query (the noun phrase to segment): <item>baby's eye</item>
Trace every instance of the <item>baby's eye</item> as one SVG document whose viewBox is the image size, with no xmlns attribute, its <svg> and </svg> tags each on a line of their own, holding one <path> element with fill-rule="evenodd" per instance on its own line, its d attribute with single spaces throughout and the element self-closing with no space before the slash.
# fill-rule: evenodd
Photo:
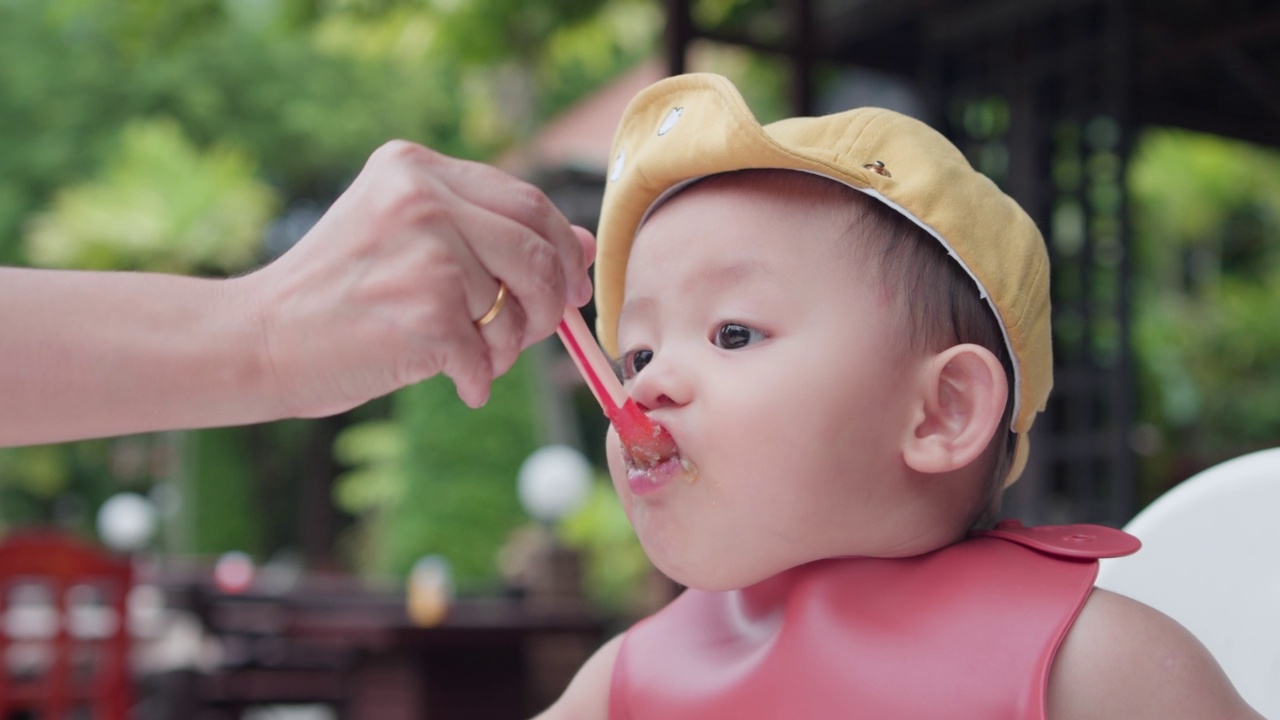
<svg viewBox="0 0 1280 720">
<path fill-rule="evenodd" d="M 763 340 L 766 336 L 762 331 L 743 325 L 735 323 L 726 323 L 716 329 L 713 340 L 715 345 L 724 349 L 739 349 L 756 342 Z"/>
<path fill-rule="evenodd" d="M 626 352 L 622 357 L 620 362 L 622 379 L 626 380 L 634 378 L 652 359 L 654 354 L 652 350 L 646 349 L 640 349 Z"/>
</svg>

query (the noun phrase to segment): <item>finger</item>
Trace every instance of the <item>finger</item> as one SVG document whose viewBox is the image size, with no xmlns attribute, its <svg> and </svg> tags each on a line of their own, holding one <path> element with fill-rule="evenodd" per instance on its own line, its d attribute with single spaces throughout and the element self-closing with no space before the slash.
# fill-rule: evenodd
<svg viewBox="0 0 1280 720">
<path fill-rule="evenodd" d="M 586 267 L 590 267 L 594 262 L 596 256 L 597 244 L 594 236 L 589 229 L 574 225 L 572 229 L 580 243 L 583 251 L 583 256 Z M 588 273 L 588 279 L 585 285 L 579 287 L 579 293 L 571 297 L 570 302 L 580 307 L 590 301 L 593 294 L 593 289 Z"/>
<path fill-rule="evenodd" d="M 459 398 L 470 407 L 479 408 L 487 402 L 494 373 L 489 345 L 473 323 L 455 312 L 437 317 L 436 321 L 445 323 L 443 338 L 437 341 L 437 349 L 444 355 L 439 371 L 453 381 Z M 457 303 L 464 301 L 462 288 L 458 288 Z"/>
<path fill-rule="evenodd" d="M 525 328 L 526 321 L 524 312 L 518 300 L 509 295 L 501 310 L 492 322 L 479 329 L 480 334 L 489 349 L 493 376 L 498 377 L 509 371 L 524 348 Z"/>
<path fill-rule="evenodd" d="M 471 253 L 465 242 L 444 223 L 426 229 L 426 238 L 414 237 L 422 253 L 416 260 L 420 271 L 415 274 L 415 291 L 419 296 L 415 302 L 421 309 L 409 331 L 410 383 L 440 372 L 453 380 L 460 398 L 471 407 L 478 407 L 485 402 L 493 375 L 493 364 L 489 344 L 476 327 L 474 319 L 480 317 L 488 310 L 497 294 L 498 284 Z"/>
<path fill-rule="evenodd" d="M 526 336 L 527 318 L 521 302 L 500 274 L 493 273 L 483 265 L 456 231 L 434 234 L 436 241 L 448 246 L 449 259 L 457 266 L 451 275 L 462 288 L 462 295 L 471 323 L 487 346 L 490 364 L 490 379 L 503 374 L 513 366 L 524 346 L 523 341 Z M 481 321 L 486 317 L 490 318 L 481 325 Z"/>
<path fill-rule="evenodd" d="M 490 311 L 496 306 L 497 311 L 490 321 L 481 326 L 479 320 L 475 321 L 481 335 L 488 347 L 494 377 L 504 374 L 513 366 L 524 347 L 525 329 L 527 320 L 523 308 L 518 300 L 508 288 L 505 292 L 505 299 L 500 303 L 495 299 Z M 495 298 L 501 286 L 495 281 L 494 286 Z M 491 312 L 485 312 L 486 317 Z"/>
<path fill-rule="evenodd" d="M 426 266 L 456 267 L 461 270 L 467 290 L 465 306 L 471 319 L 479 318 L 487 311 L 496 293 L 497 279 L 502 279 L 524 310 L 522 337 L 533 341 L 550 334 L 562 313 L 567 297 L 562 260 L 552 244 L 525 225 L 455 193 L 442 178 L 450 173 L 420 173 L 416 183 L 432 201 L 417 207 L 423 211 L 417 231 L 428 241 L 421 246 L 428 253 Z M 582 244 L 572 230 L 568 231 L 582 256 Z M 463 163 L 451 158 L 443 158 L 451 164 Z M 419 146 L 412 146 L 424 152 L 430 152 Z M 584 269 L 581 280 L 588 280 Z"/>
<path fill-rule="evenodd" d="M 550 243 L 560 261 L 562 274 L 567 287 L 572 288 L 572 297 L 577 298 L 589 293 L 589 283 L 586 273 L 587 262 L 584 256 L 582 244 L 564 216 L 541 190 L 498 169 L 482 163 L 451 158 L 436 153 L 427 167 L 436 171 L 431 174 L 458 196 L 477 206 L 507 218 L 527 228 L 536 236 Z"/>
<path fill-rule="evenodd" d="M 459 319 L 466 321 L 479 333 L 488 350 L 492 374 L 496 376 L 504 373 L 514 364 L 527 336 L 528 320 L 522 304 L 501 271 L 492 271 L 483 265 L 451 222 L 436 223 L 422 230 L 426 237 L 420 241 L 424 250 L 421 292 L 435 297 L 439 306 L 455 308 L 453 317 L 448 318 L 449 328 L 440 328 L 440 337 L 450 337 L 449 333 L 459 333 Z M 479 219 L 463 218 L 463 225 L 473 228 L 483 220 L 482 234 L 488 235 L 502 232 L 493 223 L 494 215 L 475 210 L 491 217 Z M 500 302 L 499 290 L 506 285 Z"/>
<path fill-rule="evenodd" d="M 454 382 L 458 397 L 469 407 L 474 409 L 484 406 L 488 401 L 493 374 L 489 362 L 487 347 L 476 331 L 472 330 L 475 339 L 474 343 L 457 343 L 447 357 L 451 362 L 447 362 L 441 372 Z M 471 350 L 479 350 L 473 356 Z"/>
<path fill-rule="evenodd" d="M 500 278 L 506 283 L 512 298 L 518 301 L 524 312 L 524 339 L 533 342 L 552 333 L 563 313 L 568 296 L 559 260 L 555 252 L 547 242 L 522 225 L 504 216 L 468 204 L 460 204 L 454 212 L 452 233 L 458 235 L 461 246 L 456 250 L 467 269 L 472 292 L 467 293 L 474 317 L 479 317 L 488 307 L 496 291 L 496 280 L 485 281 L 469 266 L 471 262 L 477 263 L 489 278 Z M 460 239 L 465 231 L 466 240 Z"/>
</svg>

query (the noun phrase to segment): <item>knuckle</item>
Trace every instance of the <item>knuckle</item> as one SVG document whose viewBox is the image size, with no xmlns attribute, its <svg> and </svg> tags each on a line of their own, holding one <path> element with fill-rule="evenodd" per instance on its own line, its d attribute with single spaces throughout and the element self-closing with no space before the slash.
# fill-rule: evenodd
<svg viewBox="0 0 1280 720">
<path fill-rule="evenodd" d="M 435 153 L 425 146 L 403 139 L 394 139 L 384 143 L 374 151 L 373 156 L 380 160 L 408 162 L 417 164 L 431 162 Z"/>
<path fill-rule="evenodd" d="M 386 170 L 378 175 L 376 191 L 369 193 L 369 207 L 375 218 L 382 218 L 393 223 L 422 223 L 435 221 L 447 216 L 448 209 L 438 186 L 422 174 L 409 171 L 402 164 L 387 163 Z"/>
<path fill-rule="evenodd" d="M 533 222 L 539 228 L 551 219 L 558 212 L 554 205 L 546 195 L 536 187 L 524 182 L 519 182 L 512 192 L 512 198 L 521 216 Z"/>
<path fill-rule="evenodd" d="M 565 300 L 565 285 L 558 254 L 552 246 L 542 241 L 538 241 L 529 244 L 524 254 L 524 266 L 528 272 L 527 288 L 531 296 L 527 301 L 532 304 L 531 310 L 538 314 L 545 306 L 558 315 Z"/>
<path fill-rule="evenodd" d="M 563 313 L 566 296 L 564 292 L 564 279 L 559 271 L 559 261 L 552 250 L 540 250 L 531 253 L 526 265 L 530 272 L 529 285 L 526 289 L 530 296 L 525 298 L 525 308 L 535 324 L 542 324 L 556 318 Z"/>
<path fill-rule="evenodd" d="M 553 289 L 562 279 L 558 252 L 553 246 L 539 238 L 535 238 L 526 244 L 525 256 L 524 261 L 536 281 Z"/>
</svg>

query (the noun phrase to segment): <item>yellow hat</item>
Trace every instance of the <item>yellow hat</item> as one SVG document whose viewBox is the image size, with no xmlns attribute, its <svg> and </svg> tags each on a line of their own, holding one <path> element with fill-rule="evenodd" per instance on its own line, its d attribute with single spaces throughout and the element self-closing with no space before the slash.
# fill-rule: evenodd
<svg viewBox="0 0 1280 720">
<path fill-rule="evenodd" d="M 629 104 L 615 135 L 599 227 L 595 273 L 599 339 L 609 354 L 617 355 L 616 333 L 629 251 L 639 226 L 657 204 L 691 182 L 713 174 L 746 169 L 788 169 L 817 173 L 857 189 L 891 206 L 936 238 L 970 275 L 996 315 L 1011 354 L 1014 375 L 1012 431 L 1019 435 L 1014 461 L 1006 485 L 1016 480 L 1025 466 L 1029 448 L 1027 434 L 1037 413 L 1043 411 L 1052 383 L 1048 255 L 1042 237 L 1033 220 L 989 179 L 973 169 L 952 142 L 920 121 L 880 108 L 860 108 L 821 117 L 792 118 L 761 127 L 729 80 L 712 74 L 688 74 L 665 79 L 641 91 Z"/>
</svg>

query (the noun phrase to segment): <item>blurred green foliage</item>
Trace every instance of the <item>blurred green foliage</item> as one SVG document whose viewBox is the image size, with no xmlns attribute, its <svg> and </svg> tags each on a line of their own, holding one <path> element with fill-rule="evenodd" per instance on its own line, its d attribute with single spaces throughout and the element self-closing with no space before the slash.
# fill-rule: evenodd
<svg viewBox="0 0 1280 720">
<path fill-rule="evenodd" d="M 562 520 L 558 528 L 559 537 L 566 545 L 579 551 L 583 556 L 586 591 L 597 606 L 623 616 L 639 615 L 637 604 L 647 578 L 654 570 L 639 543 L 613 487 L 607 480 L 594 482 L 589 498 L 580 509 Z"/>
<path fill-rule="evenodd" d="M 258 494 L 255 482 L 258 478 L 253 466 L 253 457 L 246 439 L 246 430 L 242 428 L 217 428 L 185 433 L 182 440 L 181 469 L 186 481 L 181 483 L 184 511 L 181 519 L 189 524 L 190 532 L 184 552 L 211 555 L 231 550 L 239 550 L 251 553 L 261 553 L 265 519 L 257 504 Z"/>
<path fill-rule="evenodd" d="M 536 381 L 526 360 L 521 360 L 513 369 L 494 383 L 489 401 L 481 410 L 470 410 L 457 398 L 451 381 L 438 376 L 396 394 L 392 421 L 376 420 L 349 426 L 338 437 L 334 449 L 340 459 L 351 467 L 337 482 L 334 500 L 346 511 L 359 515 L 361 522 L 347 546 L 355 565 L 370 573 L 403 576 L 425 554 L 448 557 L 459 587 L 464 591 L 493 590 L 498 551 L 512 530 L 527 520 L 516 499 L 515 480 L 520 464 L 538 445 L 532 385 Z"/>
<path fill-rule="evenodd" d="M 406 137 L 458 156 L 485 158 L 533 131 L 538 122 L 653 50 L 660 11 L 644 0 L 580 0 L 564 6 L 493 0 L 484 3 L 212 0 L 172 3 L 157 0 L 59 0 L 48 3 L 0 3 L 0 127 L 4 128 L 0 158 L 0 262 L 21 262 L 20 233 L 29 214 L 45 206 L 59 189 L 90 177 L 117 144 L 126 125 L 143 118 L 172 118 L 199 149 L 221 145 L 245 149 L 262 178 L 275 186 L 286 203 L 298 198 L 330 199 L 347 183 L 373 148 L 392 137 Z"/>
<path fill-rule="evenodd" d="M 333 447 L 334 457 L 348 469 L 338 478 L 334 490 L 334 502 L 341 508 L 357 516 L 364 515 L 370 525 L 377 525 L 379 515 L 403 501 L 407 486 L 405 465 L 407 438 L 401 423 L 385 419 L 376 419 L 348 426 L 336 437 Z"/>
<path fill-rule="evenodd" d="M 170 120 L 138 120 L 121 129 L 119 144 L 109 156 L 99 178 L 58 191 L 49 210 L 33 216 L 28 227 L 27 252 L 34 265 L 87 269 L 135 269 L 187 272 L 197 269 L 230 273 L 245 268 L 259 257 L 262 230 L 274 216 L 278 204 L 274 190 L 255 176 L 255 169 L 245 150 L 223 145 L 201 152 L 185 137 L 180 126 Z"/>
<path fill-rule="evenodd" d="M 1136 259 L 1134 337 L 1140 387 L 1140 417 L 1148 429 L 1140 443 L 1148 468 L 1144 492 L 1147 499 L 1204 467 L 1251 450 L 1280 445 L 1280 323 L 1275 320 L 1280 303 L 1280 153 L 1216 137 L 1169 130 L 1151 130 L 1140 138 L 1129 172 Z"/>
</svg>

